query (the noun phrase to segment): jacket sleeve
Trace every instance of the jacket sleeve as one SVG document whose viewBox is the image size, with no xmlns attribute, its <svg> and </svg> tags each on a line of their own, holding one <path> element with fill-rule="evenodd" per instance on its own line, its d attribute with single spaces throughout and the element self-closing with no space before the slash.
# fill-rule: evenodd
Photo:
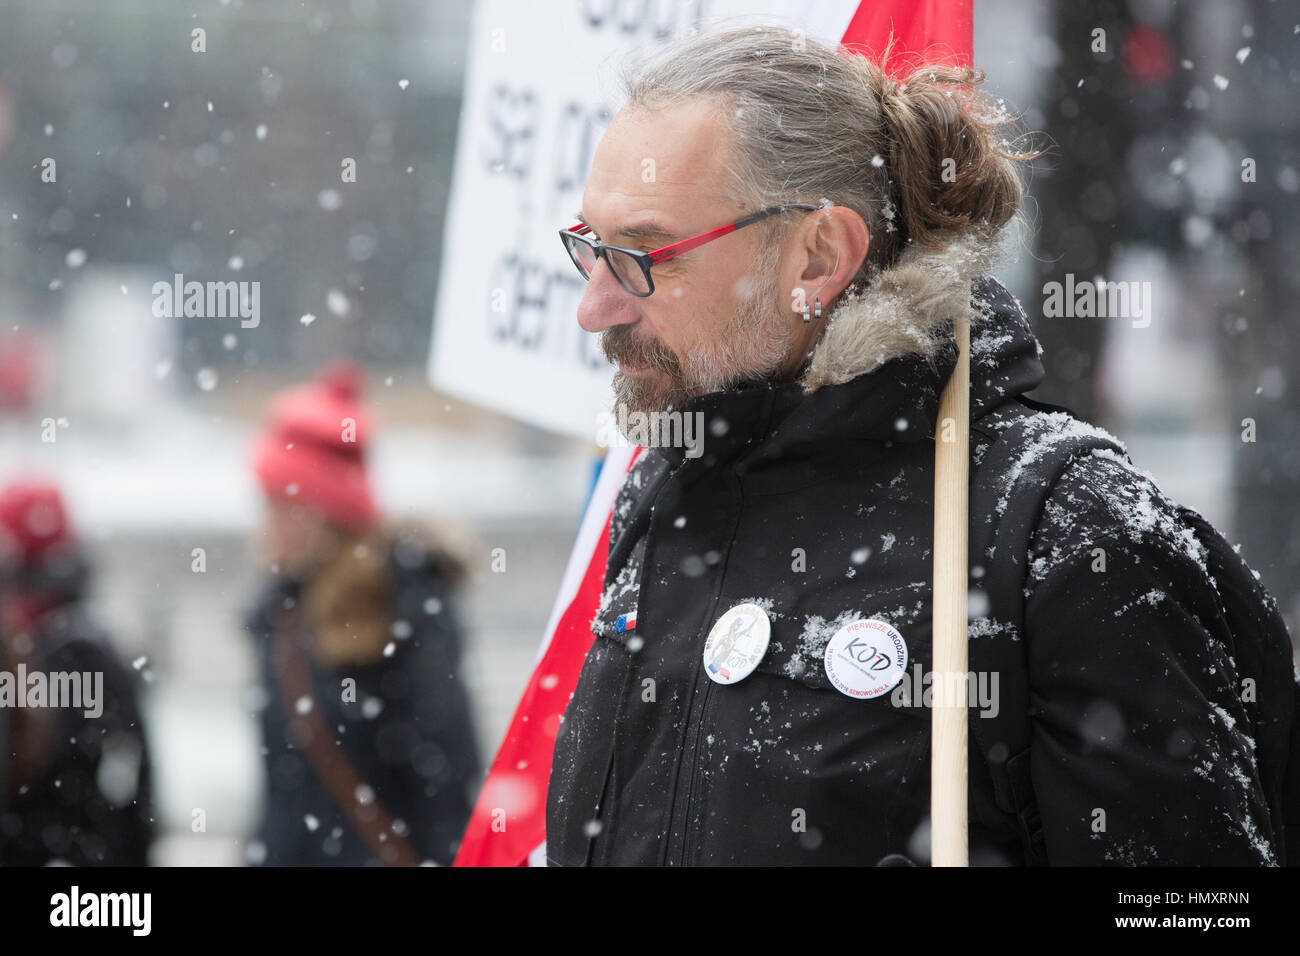
<svg viewBox="0 0 1300 956">
<path fill-rule="evenodd" d="M 422 665 L 425 670 L 426 692 L 419 699 L 415 715 L 417 729 L 426 749 L 440 757 L 429 771 L 431 785 L 435 788 L 438 811 L 429 838 L 436 850 L 438 862 L 450 863 L 467 824 L 482 777 L 482 767 L 471 703 L 465 681 L 461 652 L 464 633 L 457 607 L 449 591 L 438 589 L 442 605 L 436 613 L 426 613 L 418 631 L 422 644 Z"/>
<path fill-rule="evenodd" d="M 1198 562 L 1194 541 L 1170 524 L 1177 520 L 1158 510 L 1139 511 L 1138 523 L 1150 517 L 1146 529 L 1111 512 L 1094 526 L 1095 535 L 1078 531 L 1055 541 L 1041 539 L 1030 554 L 1041 575 L 1032 575 L 1025 616 L 1030 687 L 1032 777 L 1051 865 L 1276 865 L 1276 846 L 1254 756 L 1254 732 L 1239 696 L 1241 686 L 1211 581 Z"/>
<path fill-rule="evenodd" d="M 369 700 L 383 705 L 373 719 L 363 717 L 349 725 L 350 752 L 358 756 L 361 772 L 371 781 L 390 813 L 402 819 L 409 829 L 407 840 L 421 857 L 445 866 L 451 864 L 471 811 L 473 795 L 480 782 L 480 764 L 470 702 L 464 683 L 460 657 L 462 633 L 459 618 L 443 583 L 435 579 L 402 589 L 395 599 L 394 618 L 410 627 L 409 637 L 395 641 L 393 655 L 371 665 L 348 668 L 347 674 L 356 679 L 357 704 L 348 706 L 365 715 Z"/>
</svg>

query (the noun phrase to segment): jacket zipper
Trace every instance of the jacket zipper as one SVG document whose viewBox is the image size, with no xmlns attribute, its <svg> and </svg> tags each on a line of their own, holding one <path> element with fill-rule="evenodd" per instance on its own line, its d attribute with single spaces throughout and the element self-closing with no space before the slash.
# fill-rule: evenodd
<svg viewBox="0 0 1300 956">
<path fill-rule="evenodd" d="M 602 788 L 593 812 L 593 820 L 600 824 L 601 829 L 593 836 L 588 837 L 583 866 L 588 868 L 594 864 L 598 839 L 603 854 L 609 842 L 601 839 L 608 824 L 603 816 L 607 799 L 610 791 L 618 741 L 618 727 L 624 713 L 624 707 L 631 682 L 633 667 L 632 661 L 628 659 L 625 668 L 622 691 L 619 698 L 620 704 L 615 714 L 609 745 L 609 753 Z"/>
<path fill-rule="evenodd" d="M 714 682 L 704 673 L 702 651 L 695 658 L 695 681 L 696 689 L 688 717 L 687 736 L 692 738 L 689 752 L 682 758 L 687 761 L 687 784 L 683 802 L 683 814 L 679 821 L 676 811 L 676 787 L 674 787 L 674 811 L 671 817 L 670 834 L 674 825 L 680 827 L 682 835 L 677 858 L 677 866 L 685 866 L 691 841 L 692 816 L 699 745 L 706 723 L 705 718 Z M 716 621 L 731 551 L 730 546 L 718 570 L 718 582 L 707 621 Z M 734 491 L 736 502 L 735 513 L 728 540 L 734 542 L 744 508 L 744 502 L 739 483 L 733 471 Z M 692 717 L 694 721 L 694 734 L 690 733 Z M 708 630 L 702 635 L 706 641 Z M 701 693 L 700 682 L 704 685 Z"/>
<path fill-rule="evenodd" d="M 712 689 L 713 681 L 705 677 L 705 685 L 699 710 L 699 714 L 689 755 L 689 771 L 685 799 L 685 810 L 682 824 L 683 832 L 678 862 L 678 866 L 685 866 L 691 842 L 691 816 L 694 802 L 696 774 L 698 763 L 698 750 L 705 723 L 705 718 Z"/>
</svg>

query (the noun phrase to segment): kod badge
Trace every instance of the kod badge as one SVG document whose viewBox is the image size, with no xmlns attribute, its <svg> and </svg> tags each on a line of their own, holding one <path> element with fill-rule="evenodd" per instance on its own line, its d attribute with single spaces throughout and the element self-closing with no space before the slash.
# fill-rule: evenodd
<svg viewBox="0 0 1300 956">
<path fill-rule="evenodd" d="M 870 699 L 880 696 L 896 686 L 905 674 L 908 660 L 907 646 L 900 633 L 892 625 L 880 620 L 856 620 L 839 630 L 827 644 L 824 661 L 827 677 L 839 692 L 856 699 Z"/>
<path fill-rule="evenodd" d="M 743 603 L 732 607 L 720 617 L 711 630 L 704 647 L 703 660 L 706 672 L 713 681 L 720 684 L 733 684 L 749 676 L 761 661 L 768 647 L 770 635 L 770 620 L 762 607 L 752 603 Z"/>
</svg>

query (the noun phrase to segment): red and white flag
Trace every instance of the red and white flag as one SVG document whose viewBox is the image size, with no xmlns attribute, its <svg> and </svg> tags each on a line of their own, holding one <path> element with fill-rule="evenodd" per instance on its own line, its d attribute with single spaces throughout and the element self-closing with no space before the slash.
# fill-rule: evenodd
<svg viewBox="0 0 1300 956">
<path fill-rule="evenodd" d="M 456 866 L 475 866 L 544 864 L 546 792 L 551 769 L 552 753 L 559 724 L 594 638 L 590 628 L 603 589 L 611 512 L 623 481 L 642 449 L 638 447 L 610 448 L 581 524 L 534 669 L 480 794 L 455 861 Z M 893 50 L 886 68 L 897 79 L 922 62 L 969 65 L 973 54 L 972 0 L 844 0 L 817 4 L 776 4 L 775 17 L 783 26 L 803 26 L 809 35 L 822 40 L 838 37 L 840 50 L 847 55 L 878 56 L 893 38 Z"/>
<path fill-rule="evenodd" d="M 627 473 L 642 450 L 639 446 L 610 447 L 590 496 L 534 668 L 475 806 L 454 865 L 527 865 L 531 854 L 538 864 L 544 842 L 546 793 L 556 735 L 560 721 L 594 637 L 589 625 L 597 612 L 604 581 L 612 508 Z"/>
</svg>

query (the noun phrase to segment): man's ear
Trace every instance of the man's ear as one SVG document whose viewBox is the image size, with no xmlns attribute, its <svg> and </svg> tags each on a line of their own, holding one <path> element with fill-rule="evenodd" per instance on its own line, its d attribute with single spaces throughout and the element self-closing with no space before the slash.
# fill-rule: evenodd
<svg viewBox="0 0 1300 956">
<path fill-rule="evenodd" d="M 805 303 L 811 308 L 818 298 L 824 308 L 848 286 L 866 258 L 870 243 L 869 231 L 863 218 L 853 210 L 841 205 L 818 210 L 809 215 L 796 231 L 794 254 L 791 258 L 794 280 L 792 284 L 792 310 L 801 311 Z"/>
</svg>

